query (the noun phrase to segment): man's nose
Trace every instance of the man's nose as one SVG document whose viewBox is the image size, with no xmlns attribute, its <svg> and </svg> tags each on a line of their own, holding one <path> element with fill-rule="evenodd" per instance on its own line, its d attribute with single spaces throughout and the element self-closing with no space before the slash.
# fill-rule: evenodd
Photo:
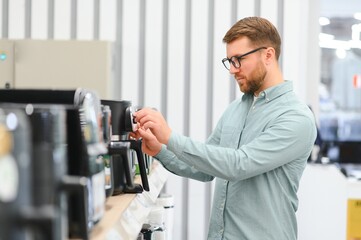
<svg viewBox="0 0 361 240">
<path fill-rule="evenodd" d="M 239 72 L 240 70 L 240 68 L 237 68 L 232 65 L 234 64 L 230 64 L 230 69 L 229 70 L 230 74 L 234 74 Z"/>
</svg>

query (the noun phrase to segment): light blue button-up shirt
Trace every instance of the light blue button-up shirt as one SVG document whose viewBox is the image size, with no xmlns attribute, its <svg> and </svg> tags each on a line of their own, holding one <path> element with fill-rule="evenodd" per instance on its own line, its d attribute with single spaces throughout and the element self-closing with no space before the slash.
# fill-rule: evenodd
<svg viewBox="0 0 361 240">
<path fill-rule="evenodd" d="M 208 239 L 247 240 L 292 240 L 297 239 L 297 225 L 295 212 L 298 206 L 297 192 L 300 179 L 313 146 L 316 136 L 316 127 L 313 114 L 307 105 L 298 100 L 292 88 L 292 82 L 288 81 L 265 90 L 254 100 L 253 96 L 246 94 L 231 103 L 222 116 L 213 132 L 206 143 L 197 142 L 188 137 L 172 132 L 167 146 L 163 146 L 161 152 L 155 157 L 170 171 L 178 175 L 204 181 L 210 181 L 216 178 L 216 182 L 209 230 Z"/>
</svg>

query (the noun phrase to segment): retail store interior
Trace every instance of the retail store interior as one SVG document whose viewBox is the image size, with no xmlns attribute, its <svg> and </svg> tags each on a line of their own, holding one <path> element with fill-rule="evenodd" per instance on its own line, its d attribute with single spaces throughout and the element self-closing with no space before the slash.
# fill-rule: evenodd
<svg viewBox="0 0 361 240">
<path fill-rule="evenodd" d="M 208 138 L 224 110 L 233 100 L 243 96 L 231 75 L 225 71 L 221 61 L 225 56 L 224 34 L 238 19 L 248 16 L 259 16 L 269 19 L 278 29 L 282 38 L 281 67 L 285 79 L 292 81 L 296 93 L 313 111 L 318 129 L 318 136 L 299 185 L 297 217 L 299 240 L 325 239 L 330 240 L 361 239 L 361 1 L 357 0 L 221 0 L 151 0 L 0 0 L 0 240 L 17 239 L 91 239 L 152 239 L 181 240 L 206 239 L 215 181 L 205 183 L 180 177 L 169 172 L 154 158 L 142 152 L 141 141 L 129 138 L 129 133 L 134 130 L 133 113 L 144 106 L 160 110 L 175 131 L 203 142 Z"/>
</svg>

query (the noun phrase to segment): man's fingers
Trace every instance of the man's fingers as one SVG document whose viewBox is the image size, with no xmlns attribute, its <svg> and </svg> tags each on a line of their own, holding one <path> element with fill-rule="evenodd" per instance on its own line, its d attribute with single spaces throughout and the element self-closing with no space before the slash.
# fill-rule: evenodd
<svg viewBox="0 0 361 240">
<path fill-rule="evenodd" d="M 149 139 L 151 137 L 149 132 L 148 132 L 143 128 L 139 128 L 138 131 L 140 135 L 143 139 Z"/>
<path fill-rule="evenodd" d="M 144 123 L 144 125 L 142 125 L 142 126 L 145 131 L 149 129 L 152 129 L 154 124 L 153 123 L 152 121 L 147 121 L 149 122 Z"/>
<path fill-rule="evenodd" d="M 133 117 L 134 115 L 135 117 L 140 119 L 147 115 L 149 115 L 152 111 L 156 111 L 150 108 L 143 108 L 133 113 Z"/>
<path fill-rule="evenodd" d="M 139 133 L 138 134 L 138 130 L 137 132 L 131 132 L 129 135 L 129 137 L 135 139 L 139 139 L 141 137 Z"/>
<path fill-rule="evenodd" d="M 154 121 L 154 117 L 156 117 L 158 112 L 157 111 L 150 108 L 144 108 L 134 113 L 133 115 L 135 118 L 135 120 L 141 124 L 145 124 L 143 123 L 149 121 Z"/>
</svg>

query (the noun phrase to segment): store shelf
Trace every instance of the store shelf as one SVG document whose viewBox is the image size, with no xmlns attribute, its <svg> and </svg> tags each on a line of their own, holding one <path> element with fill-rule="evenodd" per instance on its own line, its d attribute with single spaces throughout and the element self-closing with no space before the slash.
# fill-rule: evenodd
<svg viewBox="0 0 361 240">
<path fill-rule="evenodd" d="M 113 196 L 107 199 L 106 204 L 106 212 L 100 222 L 96 224 L 90 235 L 91 240 L 117 239 L 128 240 L 136 239 L 140 230 L 157 198 L 168 176 L 168 173 L 158 161 L 153 161 L 152 169 L 148 177 L 150 190 L 149 192 L 144 191 L 142 194 L 122 194 L 117 196 Z M 138 177 L 135 182 L 141 182 Z"/>
</svg>

